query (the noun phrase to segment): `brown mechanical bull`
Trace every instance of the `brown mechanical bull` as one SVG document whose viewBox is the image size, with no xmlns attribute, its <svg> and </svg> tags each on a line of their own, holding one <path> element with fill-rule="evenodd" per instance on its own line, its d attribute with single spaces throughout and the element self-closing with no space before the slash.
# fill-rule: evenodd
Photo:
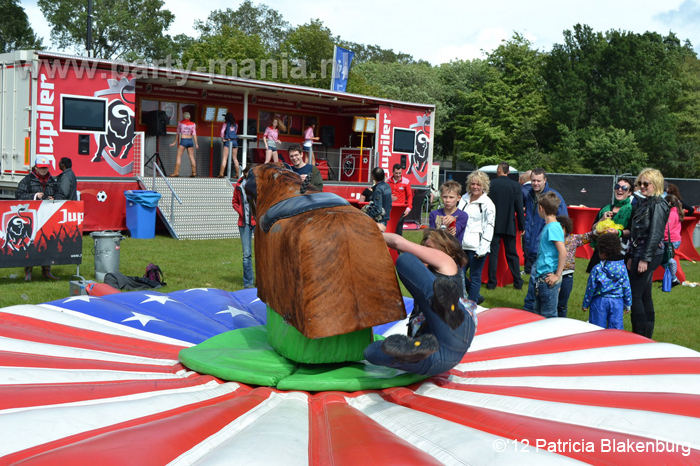
<svg viewBox="0 0 700 466">
<path fill-rule="evenodd" d="M 250 199 L 254 201 L 258 224 L 255 233 L 256 284 L 259 298 L 308 338 L 320 338 L 343 334 L 404 318 L 406 314 L 402 297 L 392 261 L 383 237 L 373 220 L 337 195 L 315 191 L 303 194 L 305 187 L 297 174 L 278 165 L 266 164 L 252 169 L 248 175 L 245 189 Z"/>
</svg>

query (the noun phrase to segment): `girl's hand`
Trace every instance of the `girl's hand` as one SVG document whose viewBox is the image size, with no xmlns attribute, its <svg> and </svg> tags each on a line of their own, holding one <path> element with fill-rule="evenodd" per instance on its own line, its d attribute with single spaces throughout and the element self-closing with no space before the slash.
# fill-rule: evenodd
<svg viewBox="0 0 700 466">
<path fill-rule="evenodd" d="M 176 142 L 174 142 L 170 144 L 170 147 L 174 147 L 176 144 Z"/>
</svg>

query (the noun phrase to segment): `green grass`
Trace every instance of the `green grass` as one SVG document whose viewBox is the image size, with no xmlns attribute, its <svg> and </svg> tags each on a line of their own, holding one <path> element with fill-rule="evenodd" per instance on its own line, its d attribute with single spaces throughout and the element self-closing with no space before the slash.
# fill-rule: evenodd
<svg viewBox="0 0 700 466">
<path fill-rule="evenodd" d="M 157 235 L 154 239 L 146 240 L 128 238 L 121 242 L 120 257 L 120 272 L 129 276 L 142 276 L 149 261 L 158 264 L 163 270 L 167 286 L 158 290 L 166 293 L 187 288 L 210 287 L 233 291 L 243 288 L 240 239 L 179 241 L 164 235 Z M 669 294 L 661 292 L 659 283 L 655 281 L 653 292 L 656 314 L 654 339 L 660 342 L 673 343 L 700 351 L 700 287 L 694 288 L 682 286 L 675 287 Z M 64 298 L 69 295 L 69 280 L 76 271 L 76 265 L 53 266 L 52 272 L 62 279 L 56 282 L 48 282 L 41 278 L 40 268 L 35 268 L 33 282 L 24 282 L 23 270 L 19 268 L 0 269 L 0 307 L 22 304 L 36 304 Z M 526 275 L 524 291 L 517 291 L 511 286 L 490 291 L 483 287 L 484 307 L 499 307 L 522 308 L 528 280 Z M 580 310 L 587 279 L 585 271 L 587 260 L 577 258 L 577 269 L 574 280 L 574 286 L 569 302 L 569 318 L 587 321 L 588 315 Z M 94 279 L 94 242 L 88 234 L 83 239 L 83 263 L 80 267 L 80 274 L 87 279 Z M 682 266 L 688 281 L 700 282 L 700 264 L 683 261 Z M 409 240 L 419 242 L 422 232 L 408 231 L 403 234 Z M 629 314 L 625 318 L 625 329 L 631 331 Z M 14 274 L 17 278 L 8 278 Z M 408 295 L 403 287 L 404 295 Z"/>
</svg>

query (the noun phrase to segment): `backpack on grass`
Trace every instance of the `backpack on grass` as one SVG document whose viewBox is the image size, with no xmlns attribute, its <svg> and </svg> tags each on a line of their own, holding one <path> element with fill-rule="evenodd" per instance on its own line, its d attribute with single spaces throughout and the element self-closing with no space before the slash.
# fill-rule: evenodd
<svg viewBox="0 0 700 466">
<path fill-rule="evenodd" d="M 163 280 L 163 274 L 159 266 L 150 262 L 146 269 L 146 271 L 143 277 L 149 280 L 159 283 L 164 286 L 167 284 Z"/>
</svg>

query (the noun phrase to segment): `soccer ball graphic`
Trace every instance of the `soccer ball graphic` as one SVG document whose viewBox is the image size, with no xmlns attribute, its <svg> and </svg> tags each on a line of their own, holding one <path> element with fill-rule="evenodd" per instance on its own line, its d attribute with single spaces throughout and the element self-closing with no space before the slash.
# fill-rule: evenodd
<svg viewBox="0 0 700 466">
<path fill-rule="evenodd" d="M 105 191 L 102 191 L 98 192 L 96 197 L 99 202 L 105 202 L 107 198 L 107 194 Z"/>
</svg>

